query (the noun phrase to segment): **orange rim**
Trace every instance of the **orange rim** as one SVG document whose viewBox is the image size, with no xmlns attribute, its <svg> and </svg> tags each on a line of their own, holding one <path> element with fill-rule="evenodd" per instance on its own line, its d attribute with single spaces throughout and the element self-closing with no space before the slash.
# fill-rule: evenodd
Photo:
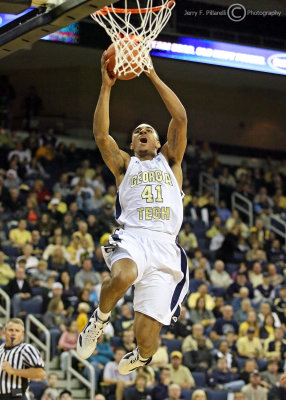
<svg viewBox="0 0 286 400">
<path fill-rule="evenodd" d="M 163 8 L 169 8 L 175 1 L 176 0 L 171 0 L 166 3 L 166 4 L 159 6 L 147 8 L 137 9 L 127 9 L 119 8 L 105 7 L 93 13 L 94 14 L 101 14 L 105 15 L 109 12 L 114 12 L 120 14 L 130 13 L 135 14 L 142 14 L 153 11 L 153 12 L 157 12 L 161 10 Z"/>
</svg>

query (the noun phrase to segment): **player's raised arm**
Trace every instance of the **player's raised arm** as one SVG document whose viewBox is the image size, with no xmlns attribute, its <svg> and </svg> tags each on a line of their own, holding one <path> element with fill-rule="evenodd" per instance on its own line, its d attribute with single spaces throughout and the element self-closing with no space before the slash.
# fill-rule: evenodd
<svg viewBox="0 0 286 400">
<path fill-rule="evenodd" d="M 117 186 L 120 184 L 121 178 L 124 174 L 130 159 L 129 155 L 120 149 L 115 141 L 109 134 L 109 127 L 110 123 L 109 118 L 109 108 L 111 87 L 115 84 L 116 78 L 113 78 L 108 75 L 107 68 L 108 60 L 105 59 L 105 53 L 104 53 L 101 60 L 102 84 L 96 108 L 94 113 L 93 128 L 94 137 L 97 145 L 106 164 L 114 175 L 116 179 Z"/>
<path fill-rule="evenodd" d="M 167 158 L 171 164 L 181 163 L 185 150 L 186 146 L 187 132 L 187 118 L 186 111 L 184 107 L 174 92 L 159 78 L 154 69 L 150 71 L 151 72 L 146 74 L 150 79 L 161 97 L 164 103 L 172 118 L 169 125 L 167 136 L 167 143 L 163 146 L 161 151 Z"/>
</svg>

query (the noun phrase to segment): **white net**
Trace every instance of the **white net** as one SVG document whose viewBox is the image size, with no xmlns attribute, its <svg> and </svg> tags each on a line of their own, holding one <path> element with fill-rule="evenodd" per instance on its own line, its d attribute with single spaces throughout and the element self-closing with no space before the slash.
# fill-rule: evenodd
<svg viewBox="0 0 286 400">
<path fill-rule="evenodd" d="M 114 73 L 119 76 L 133 73 L 138 76 L 144 71 L 150 71 L 152 64 L 149 54 L 152 42 L 158 35 L 167 23 L 171 15 L 175 2 L 174 0 L 160 0 L 161 4 L 153 5 L 153 0 L 146 0 L 143 8 L 142 1 L 136 0 L 137 9 L 132 9 L 128 8 L 128 0 L 125 0 L 124 13 L 112 5 L 101 10 L 91 15 L 93 19 L 103 27 L 111 38 L 115 48 L 115 62 Z"/>
</svg>

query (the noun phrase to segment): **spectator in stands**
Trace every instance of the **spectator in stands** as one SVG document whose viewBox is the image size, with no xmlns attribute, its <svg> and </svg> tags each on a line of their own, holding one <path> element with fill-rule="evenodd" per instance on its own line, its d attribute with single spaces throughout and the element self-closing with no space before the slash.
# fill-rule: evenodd
<svg viewBox="0 0 286 400">
<path fill-rule="evenodd" d="M 239 375 L 237 373 L 231 372 L 228 367 L 227 362 L 225 358 L 219 358 L 217 361 L 216 367 L 212 373 L 208 374 L 208 386 L 214 389 L 222 389 L 232 391 L 240 390 L 244 385 L 244 381 L 239 379 Z"/>
<path fill-rule="evenodd" d="M 168 390 L 168 396 L 167 400 L 178 400 L 182 398 L 181 395 L 181 389 L 179 385 L 175 383 L 173 383 L 169 385 Z"/>
<path fill-rule="evenodd" d="M 111 233 L 117 225 L 117 223 L 114 216 L 114 208 L 112 204 L 108 203 L 106 203 L 102 211 L 97 217 L 97 227 L 96 232 L 99 237 L 100 237 L 105 233 Z"/>
<path fill-rule="evenodd" d="M 272 300 L 275 296 L 275 292 L 274 287 L 270 282 L 270 276 L 268 272 L 264 272 L 263 275 L 263 282 L 262 284 L 257 286 L 254 292 L 255 298 L 257 300 L 267 301 L 268 300 L 272 301 Z"/>
<path fill-rule="evenodd" d="M 9 198 L 7 203 L 5 207 L 6 211 L 11 213 L 11 217 L 14 218 L 16 217 L 18 219 L 20 218 L 24 219 L 22 213 L 22 209 L 24 204 L 24 200 L 18 188 L 11 188 L 9 191 Z"/>
<path fill-rule="evenodd" d="M 73 264 L 77 264 L 77 260 L 76 256 L 78 251 L 81 247 L 81 239 L 79 235 L 75 233 L 72 236 L 71 242 L 67 249 L 66 249 L 69 254 L 70 258 L 70 262 Z"/>
<path fill-rule="evenodd" d="M 128 303 L 124 303 L 121 307 L 121 315 L 118 316 L 114 321 L 114 327 L 116 335 L 122 335 L 124 330 L 128 329 L 133 325 L 134 319 L 133 309 L 132 304 Z"/>
<path fill-rule="evenodd" d="M 216 260 L 214 264 L 214 268 L 211 272 L 210 275 L 210 279 L 213 286 L 224 289 L 226 290 L 233 282 L 233 281 L 229 275 L 224 269 L 224 262 L 221 260 Z"/>
<path fill-rule="evenodd" d="M 178 351 L 173 351 L 171 354 L 171 362 L 170 366 L 171 376 L 171 380 L 173 383 L 177 383 L 182 389 L 189 389 L 195 386 L 195 382 L 193 378 L 189 369 L 183 365 L 182 366 L 182 361 L 183 357 L 182 353 Z"/>
<path fill-rule="evenodd" d="M 240 372 L 240 376 L 243 381 L 247 384 L 250 382 L 250 375 L 254 370 L 258 370 L 258 366 L 256 361 L 253 359 L 247 359 L 244 364 L 243 368 Z"/>
<path fill-rule="evenodd" d="M 262 379 L 262 383 L 265 388 L 269 390 L 270 389 L 278 384 L 280 377 L 281 374 L 277 371 L 279 371 L 279 365 L 278 361 L 274 360 L 270 360 L 267 364 L 267 371 L 263 371 L 261 374 Z"/>
<path fill-rule="evenodd" d="M 109 393 L 116 393 L 116 400 L 123 400 L 124 388 L 134 385 L 136 374 L 134 370 L 129 375 L 121 375 L 118 371 L 118 364 L 121 359 L 125 354 L 124 349 L 117 347 L 114 352 L 114 361 L 108 362 L 105 366 L 103 374 L 103 382 L 107 385 L 109 385 Z"/>
<path fill-rule="evenodd" d="M 99 211 L 104 205 L 105 201 L 103 196 L 103 192 L 101 188 L 100 187 L 96 187 L 95 189 L 94 187 L 94 194 L 92 198 L 91 199 L 91 209 L 95 211 Z"/>
<path fill-rule="evenodd" d="M 65 389 L 62 391 L 61 392 L 59 396 L 59 400 L 73 400 L 72 394 L 71 391 L 70 391 L 66 389 Z"/>
<path fill-rule="evenodd" d="M 8 285 L 9 281 L 15 277 L 15 273 L 12 269 L 9 264 L 5 262 L 5 255 L 3 251 L 0 251 L 0 286 L 3 287 L 7 285 Z"/>
<path fill-rule="evenodd" d="M 206 310 L 211 310 L 214 308 L 215 304 L 213 299 L 211 295 L 209 294 L 208 293 L 208 288 L 206 284 L 201 284 L 199 287 L 197 292 L 193 293 L 192 292 L 188 298 L 188 306 L 190 309 L 194 309 L 196 307 L 197 301 L 199 297 L 203 297 L 205 301 L 205 306 Z"/>
<path fill-rule="evenodd" d="M 274 334 L 274 338 L 275 339 L 266 341 L 265 346 L 265 357 L 269 360 L 275 360 L 281 362 L 280 366 L 284 368 L 284 365 L 282 365 L 286 359 L 286 341 L 284 338 L 284 332 L 282 328 L 280 327 L 281 328 L 276 328 Z"/>
<path fill-rule="evenodd" d="M 262 246 L 263 246 L 265 241 L 269 239 L 269 231 L 266 229 L 265 228 L 264 223 L 262 219 L 257 218 L 255 222 L 255 227 L 254 225 L 251 229 L 251 232 L 255 234 L 256 241 L 257 239 Z"/>
<path fill-rule="evenodd" d="M 235 353 L 231 350 L 230 349 L 227 340 L 222 340 L 219 344 L 218 349 L 215 353 L 215 359 L 217 360 L 221 358 L 225 359 L 227 364 L 228 369 L 232 372 L 237 373 L 238 371 L 238 366 Z"/>
<path fill-rule="evenodd" d="M 64 172 L 60 176 L 59 181 L 56 182 L 53 187 L 53 191 L 54 193 L 56 192 L 61 193 L 61 195 L 64 201 L 66 201 L 71 192 L 70 186 L 68 182 L 68 174 Z"/>
<path fill-rule="evenodd" d="M 51 288 L 48 286 L 43 296 L 42 312 L 44 313 L 47 311 L 48 305 L 51 299 L 55 298 L 60 299 L 63 301 L 65 310 L 66 310 L 70 307 L 70 303 L 68 299 L 64 299 L 63 296 L 63 285 L 59 282 L 54 282 L 51 286 Z"/>
<path fill-rule="evenodd" d="M 127 396 L 127 400 L 139 400 L 146 399 L 149 394 L 149 390 L 148 390 L 146 385 L 147 383 L 147 379 L 145 375 L 141 373 L 138 373 L 135 379 L 135 387 L 131 389 Z M 178 399 L 174 397 L 174 400 Z"/>
<path fill-rule="evenodd" d="M 281 242 L 277 239 L 276 239 L 272 241 L 271 246 L 267 254 L 268 258 L 268 259 L 271 263 L 275 263 L 276 265 L 280 265 L 283 269 L 286 259 L 286 255 L 285 251 L 281 248 Z"/>
<path fill-rule="evenodd" d="M 58 349 L 62 351 L 60 355 L 60 364 L 61 370 L 66 371 L 67 371 L 68 365 L 69 350 L 71 350 L 76 349 L 76 345 L 79 332 L 78 329 L 77 321 L 73 320 L 72 320 L 68 322 L 66 329 L 61 335 L 58 344 Z"/>
<path fill-rule="evenodd" d="M 242 322 L 240 326 L 239 327 L 239 337 L 242 337 L 246 335 L 249 328 L 253 328 L 254 330 L 254 336 L 258 338 L 259 338 L 259 326 L 257 313 L 253 310 L 250 310 L 247 315 L 247 318 L 245 322 Z"/>
<path fill-rule="evenodd" d="M 252 284 L 247 282 L 246 273 L 243 271 L 239 270 L 237 274 L 235 282 L 230 285 L 227 290 L 227 295 L 230 300 L 234 297 L 240 297 L 240 289 L 243 287 L 247 287 L 249 291 L 249 298 L 252 299 L 253 297 L 253 288 Z"/>
<path fill-rule="evenodd" d="M 80 265 L 83 259 L 86 258 L 92 258 L 93 256 L 93 248 L 92 250 L 89 246 L 88 240 L 87 242 L 86 238 L 82 238 L 81 240 L 80 247 L 77 251 L 76 256 L 76 263 Z"/>
<path fill-rule="evenodd" d="M 82 221 L 81 220 L 78 224 L 78 231 L 74 232 L 81 238 L 79 239 L 85 238 L 89 244 L 89 248 L 93 250 L 94 252 L 94 244 L 92 236 L 88 233 L 88 226 L 86 222 Z"/>
<path fill-rule="evenodd" d="M 12 242 L 13 246 L 19 247 L 20 248 L 24 247 L 25 244 L 30 243 L 32 239 L 31 234 L 26 228 L 27 228 L 27 223 L 25 219 L 20 219 L 18 225 L 18 227 L 14 229 L 11 229 L 9 234 L 9 238 Z"/>
<path fill-rule="evenodd" d="M 126 329 L 128 330 L 124 330 L 122 334 L 122 344 L 120 347 L 124 348 L 124 349 L 126 352 L 127 353 L 132 351 L 136 346 L 134 335 L 134 333 L 132 329 Z"/>
<path fill-rule="evenodd" d="M 68 270 L 68 263 L 65 257 L 65 253 L 62 248 L 61 246 L 55 246 L 51 254 L 48 259 L 48 268 L 49 270 L 57 272 L 59 274 L 64 271 Z"/>
<path fill-rule="evenodd" d="M 168 387 L 171 382 L 171 372 L 169 367 L 163 367 L 160 373 L 159 379 L 160 379 L 158 384 L 154 386 L 151 396 L 152 396 L 152 400 L 159 400 L 166 399 L 168 396 Z"/>
<path fill-rule="evenodd" d="M 85 302 L 81 302 L 78 304 L 77 311 L 77 318 L 76 320 L 77 324 L 77 328 L 78 332 L 81 332 L 83 328 L 84 328 L 88 321 L 88 313 L 89 313 L 91 308 L 89 304 Z"/>
<path fill-rule="evenodd" d="M 48 239 L 51 235 L 53 227 L 50 217 L 48 213 L 44 212 L 41 216 L 40 218 L 39 225 L 39 230 L 41 237 L 42 237 L 48 241 Z"/>
<path fill-rule="evenodd" d="M 241 304 L 243 300 L 247 299 L 251 300 L 249 298 L 249 291 L 247 287 L 241 287 L 239 291 L 239 296 L 234 297 L 231 303 L 232 307 L 233 305 L 234 312 L 239 311 L 237 310 L 241 309 Z"/>
<path fill-rule="evenodd" d="M 279 314 L 281 318 L 281 316 L 278 311 L 278 316 L 277 314 L 276 312 L 273 312 L 272 311 L 270 304 L 267 302 L 263 302 L 260 304 L 258 316 L 260 321 L 261 326 L 263 324 L 265 319 L 267 315 L 271 314 L 273 316 L 275 323 L 275 328 L 277 327 L 281 327 L 281 322 L 279 317 L 278 317 Z M 274 302 L 274 310 L 276 311 L 275 304 Z M 286 287 L 285 288 L 286 290 Z"/>
<path fill-rule="evenodd" d="M 185 215 L 186 217 L 190 217 L 192 220 L 193 221 L 200 221 L 201 219 L 201 209 L 198 203 L 198 197 L 194 195 L 192 198 L 192 200 L 186 207 L 185 211 Z"/>
<path fill-rule="evenodd" d="M 25 269 L 26 267 L 26 273 L 30 274 L 36 271 L 38 263 L 38 259 L 36 257 L 32 255 L 33 249 L 33 248 L 30 244 L 26 244 L 23 248 L 23 255 L 16 258 L 16 269 L 20 260 L 24 259 L 26 262 Z"/>
<path fill-rule="evenodd" d="M 223 224 L 225 223 L 227 219 L 231 217 L 231 213 L 229 209 L 227 208 L 226 201 L 224 200 L 220 200 L 218 210 L 217 208 L 218 215 L 219 215 L 221 219 Z"/>
<path fill-rule="evenodd" d="M 193 392 L 191 400 L 207 400 L 207 396 L 204 390 L 198 389 Z"/>
<path fill-rule="evenodd" d="M 14 189 L 18 189 L 21 183 L 21 179 L 19 177 L 17 173 L 18 172 L 11 168 L 7 171 L 6 175 L 6 179 L 4 180 L 4 184 L 6 188 L 10 190 Z"/>
<path fill-rule="evenodd" d="M 33 247 L 32 254 L 39 259 L 42 258 L 43 251 L 45 247 L 45 242 L 43 238 L 41 236 L 39 230 L 35 229 L 31 232 L 32 239 L 31 242 L 32 249 Z"/>
<path fill-rule="evenodd" d="M 252 306 L 251 301 L 249 298 L 244 298 L 240 303 L 240 309 L 239 309 L 235 312 L 234 316 L 238 323 L 240 324 L 245 321 L 246 321 L 249 311 L 252 310 Z"/>
<path fill-rule="evenodd" d="M 27 279 L 25 279 L 25 269 L 18 267 L 15 272 L 15 278 L 11 279 L 5 289 L 7 293 L 11 299 L 12 310 L 12 314 L 13 318 L 17 318 L 21 310 L 22 302 L 26 300 L 31 299 L 32 295 L 31 288 Z"/>
<path fill-rule="evenodd" d="M 243 387 L 242 391 L 245 396 L 247 400 L 254 400 L 252 399 L 259 400 L 267 400 L 267 393 L 266 389 L 261 386 L 261 376 L 259 371 L 255 369 L 250 375 L 250 383 Z"/>
<path fill-rule="evenodd" d="M 261 264 L 258 262 L 254 262 L 251 270 L 249 271 L 248 276 L 250 283 L 253 285 L 254 289 L 258 286 L 263 284 L 263 276 Z"/>
<path fill-rule="evenodd" d="M 0 175 L 0 202 L 2 206 L 6 207 L 8 205 L 9 201 L 9 191 L 4 184 L 4 180 L 2 175 Z"/>
<path fill-rule="evenodd" d="M 192 371 L 201 372 L 205 372 L 211 367 L 212 363 L 212 357 L 211 350 L 207 348 L 206 344 L 206 340 L 203 336 L 202 338 L 198 339 L 198 350 L 194 350 L 186 352 L 183 353 L 183 365 L 187 367 Z"/>
<path fill-rule="evenodd" d="M 196 302 L 195 308 L 191 310 L 190 315 L 190 317 L 193 323 L 200 323 L 206 328 L 213 326 L 215 322 L 215 318 L 211 310 L 207 310 L 206 308 L 205 299 L 202 295 L 200 298 L 199 296 Z"/>
<path fill-rule="evenodd" d="M 66 331 L 66 327 L 68 323 L 68 321 L 65 315 L 64 309 L 64 305 L 61 299 L 57 298 L 52 298 L 48 305 L 48 309 L 43 316 L 43 321 L 45 326 L 49 329 L 51 336 L 51 356 L 53 357 L 58 354 L 57 347 L 59 339 L 62 333 Z"/>
<path fill-rule="evenodd" d="M 268 400 L 285 400 L 286 396 L 286 384 L 285 377 L 281 376 L 279 380 L 279 385 L 275 386 L 276 387 L 271 388 L 268 394 Z"/>
<path fill-rule="evenodd" d="M 204 337 L 204 329 L 202 324 L 198 323 L 193 325 L 192 334 L 193 335 L 188 335 L 184 340 L 182 344 L 182 349 L 183 353 L 190 351 L 197 350 L 198 350 L 198 341 L 202 338 Z M 206 346 L 207 348 L 212 350 L 214 346 L 213 345 L 212 341 L 208 338 L 206 336 Z"/>
<path fill-rule="evenodd" d="M 225 225 L 228 232 L 231 232 L 234 227 L 234 226 L 238 226 L 240 229 L 241 235 L 245 238 L 247 238 L 249 235 L 249 230 L 246 224 L 243 223 L 240 218 L 239 212 L 235 209 L 232 212 L 231 217 L 228 218 Z"/>
<path fill-rule="evenodd" d="M 189 223 L 185 223 L 183 228 L 180 232 L 178 236 L 179 243 L 184 249 L 187 253 L 190 253 L 191 252 L 198 247 L 198 244 L 197 239 L 194 233 L 191 232 L 191 224 Z"/>
<path fill-rule="evenodd" d="M 266 340 L 273 340 L 274 338 L 275 322 L 273 317 L 272 314 L 270 314 L 265 317 L 263 325 L 260 328 L 259 332 L 259 336 L 262 342 L 263 342 Z"/>
<path fill-rule="evenodd" d="M 47 286 L 47 279 L 49 276 L 53 276 L 57 275 L 47 269 L 48 265 L 46 261 L 44 260 L 40 260 L 37 265 L 37 269 L 31 273 L 32 277 L 34 280 L 35 286 L 43 287 Z"/>
<path fill-rule="evenodd" d="M 82 262 L 82 267 L 80 271 L 76 273 L 75 278 L 75 286 L 81 289 L 82 288 L 84 287 L 84 283 L 87 281 L 91 281 L 94 285 L 96 285 L 101 282 L 100 274 L 99 273 L 92 270 L 92 260 L 89 258 L 84 258 Z"/>
<path fill-rule="evenodd" d="M 218 216 L 216 216 L 213 220 L 213 224 L 211 228 L 208 231 L 207 229 L 206 236 L 207 238 L 211 239 L 217 235 L 219 232 L 220 234 L 221 226 L 221 218 Z"/>
<path fill-rule="evenodd" d="M 258 259 L 258 252 L 261 251 L 263 252 L 263 257 L 265 262 L 267 260 L 265 251 L 261 250 L 261 245 L 258 240 L 254 240 L 251 245 L 251 249 L 246 253 L 246 259 L 248 262 L 255 261 Z"/>
<path fill-rule="evenodd" d="M 212 341 L 216 342 L 230 331 L 234 332 L 236 336 L 238 333 L 238 325 L 237 321 L 233 319 L 233 307 L 229 305 L 225 305 L 222 310 L 223 317 L 217 319 L 214 325 L 210 334 L 210 339 L 211 337 Z"/>
<path fill-rule="evenodd" d="M 200 267 L 199 267 L 194 270 L 194 278 L 191 278 L 189 284 L 189 288 L 191 293 L 199 291 L 198 290 L 198 289 L 201 285 L 206 283 L 206 278 L 204 269 Z"/>
<path fill-rule="evenodd" d="M 246 336 L 240 337 L 237 342 L 237 347 L 239 356 L 243 358 L 247 358 L 262 359 L 263 357 L 263 349 L 261 341 L 259 338 L 255 337 L 255 328 L 251 327 L 247 330 Z"/>
<path fill-rule="evenodd" d="M 38 398 L 41 400 L 48 400 L 46 399 L 53 400 L 57 400 L 59 396 L 59 391 L 56 387 L 58 383 L 58 378 L 56 373 L 51 373 L 48 375 L 48 379 L 47 386 L 44 387 Z"/>
<path fill-rule="evenodd" d="M 239 224 L 235 224 L 231 231 L 227 233 L 221 247 L 217 252 L 216 256 L 224 261 L 224 262 L 229 263 L 233 262 L 235 252 L 239 250 L 238 245 L 239 247 L 239 242 L 241 233 L 240 226 Z"/>
</svg>

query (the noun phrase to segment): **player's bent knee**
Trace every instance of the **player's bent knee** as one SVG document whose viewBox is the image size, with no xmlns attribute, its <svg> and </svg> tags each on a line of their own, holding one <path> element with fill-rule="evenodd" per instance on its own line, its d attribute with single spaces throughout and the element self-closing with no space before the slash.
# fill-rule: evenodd
<svg viewBox="0 0 286 400">
<path fill-rule="evenodd" d="M 134 282 L 136 278 L 136 275 L 131 273 L 120 272 L 119 274 L 112 278 L 114 288 L 115 288 L 119 291 L 126 291 Z"/>
</svg>

